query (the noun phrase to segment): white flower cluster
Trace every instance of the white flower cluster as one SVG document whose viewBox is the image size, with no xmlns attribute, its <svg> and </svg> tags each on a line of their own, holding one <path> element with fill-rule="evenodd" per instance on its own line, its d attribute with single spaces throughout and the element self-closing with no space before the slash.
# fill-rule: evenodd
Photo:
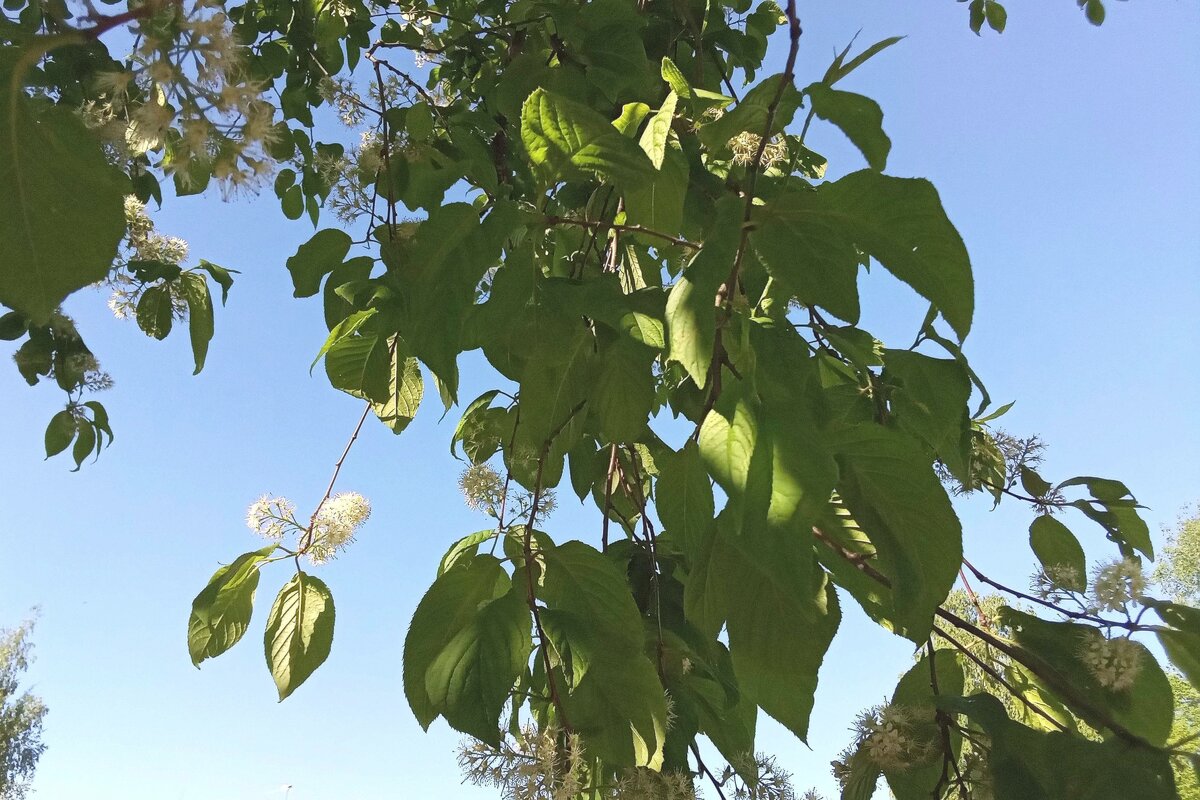
<svg viewBox="0 0 1200 800">
<path fill-rule="evenodd" d="M 496 470 L 486 463 L 471 465 L 460 474 L 459 486 L 467 506 L 473 510 L 493 514 L 503 499 L 504 482 Z"/>
<path fill-rule="evenodd" d="M 332 496 L 320 506 L 312 523 L 306 553 L 312 564 L 319 565 L 329 561 L 353 542 L 356 531 L 370 517 L 371 509 L 369 501 L 360 494 L 353 492 L 344 492 Z"/>
<path fill-rule="evenodd" d="M 531 726 L 525 726 L 518 737 L 507 739 L 497 748 L 477 740 L 465 741 L 459 748 L 459 764 L 464 774 L 464 779 L 481 786 L 489 785 L 499 789 L 504 800 L 573 800 L 584 789 L 585 755 L 581 739 L 577 734 L 563 734 L 557 728 L 550 726 L 540 731 Z"/>
<path fill-rule="evenodd" d="M 743 132 L 729 140 L 728 144 L 733 154 L 733 163 L 744 166 L 751 165 L 762 142 L 762 137 L 756 134 L 748 132 Z M 761 169 L 766 170 L 787 157 L 787 148 L 785 143 L 777 137 L 769 139 L 763 149 L 759 165 Z"/>
<path fill-rule="evenodd" d="M 353 492 L 345 492 L 331 496 L 321 504 L 310 525 L 306 527 L 295 519 L 295 504 L 285 497 L 264 495 L 249 506 L 246 517 L 247 526 L 256 534 L 278 543 L 289 534 L 297 534 L 297 554 L 306 556 L 312 565 L 318 566 L 329 561 L 353 542 L 355 533 L 370 516 L 371 509 L 369 501 L 360 494 Z"/>
<path fill-rule="evenodd" d="M 1092 592 L 1096 609 L 1107 611 L 1123 611 L 1129 602 L 1138 602 L 1144 597 L 1147 584 L 1140 562 L 1136 559 L 1127 557 L 1099 566 L 1093 580 Z"/>
<path fill-rule="evenodd" d="M 611 797 L 617 800 L 696 800 L 696 795 L 691 774 L 678 771 L 658 772 L 645 768 L 634 768 L 625 772 L 618 781 Z"/>
<path fill-rule="evenodd" d="M 935 742 L 926 729 L 935 724 L 932 710 L 892 704 L 887 704 L 863 711 L 855 723 L 858 750 L 884 771 L 901 771 L 927 763 L 936 756 L 937 749 Z"/>
<path fill-rule="evenodd" d="M 1138 646 L 1128 638 L 1107 639 L 1097 632 L 1091 632 L 1079 650 L 1079 659 L 1101 686 L 1114 691 L 1125 691 L 1132 687 L 1141 669 L 1142 653 Z"/>
<path fill-rule="evenodd" d="M 1032 583 L 1032 587 L 1038 597 L 1044 600 L 1057 601 L 1071 594 L 1081 588 L 1083 581 L 1079 570 L 1074 566 L 1060 563 L 1049 565 L 1035 575 Z"/>
<path fill-rule="evenodd" d="M 264 494 L 248 508 L 246 519 L 247 526 L 256 534 L 273 541 L 280 541 L 289 531 L 301 529 L 294 517 L 295 505 L 286 498 Z"/>
<path fill-rule="evenodd" d="M 103 283 L 113 291 L 106 303 L 117 320 L 135 317 L 138 302 L 148 285 L 141 282 L 128 272 L 120 268 L 135 260 L 160 262 L 173 265 L 179 265 L 188 258 L 188 244 L 184 239 L 162 235 L 158 233 L 143 204 L 134 195 L 126 196 L 124 206 L 127 228 L 124 253 L 117 267 Z M 172 314 L 177 319 L 184 319 L 187 314 L 187 305 L 182 292 L 171 290 Z M 168 282 L 172 290 L 177 280 Z"/>
<path fill-rule="evenodd" d="M 262 97 L 267 86 L 247 78 L 242 48 L 233 35 L 232 24 L 223 11 L 221 0 L 195 0 L 190 4 L 150 0 L 155 12 L 140 21 L 136 31 L 138 44 L 130 59 L 131 69 L 98 74 L 95 87 L 105 100 L 82 109 L 86 120 L 112 140 L 121 135 L 126 153 L 138 155 L 166 147 L 161 166 L 186 186 L 190 184 L 193 163 L 207 164 L 227 196 L 242 188 L 254 188 L 274 171 L 274 162 L 263 149 L 274 139 L 274 106 Z"/>
<path fill-rule="evenodd" d="M 733 786 L 731 794 L 733 800 L 796 800 L 790 774 L 778 766 L 774 757 L 759 753 L 744 753 L 740 757 L 736 757 L 723 773 L 721 782 L 725 784 L 732 782 Z M 745 782 L 744 776 L 753 776 L 754 780 L 750 783 Z"/>
<path fill-rule="evenodd" d="M 181 264 L 187 259 L 189 251 L 188 243 L 183 238 L 166 236 L 157 233 L 154 223 L 147 214 L 145 205 L 135 196 L 130 195 L 125 198 L 124 207 L 127 226 L 126 242 L 132 253 L 132 257 L 143 260 L 159 261 L 170 264 Z"/>
</svg>

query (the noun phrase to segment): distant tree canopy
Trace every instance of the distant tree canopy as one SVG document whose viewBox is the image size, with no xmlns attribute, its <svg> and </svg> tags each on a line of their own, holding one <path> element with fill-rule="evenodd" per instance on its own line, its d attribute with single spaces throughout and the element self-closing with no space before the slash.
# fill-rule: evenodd
<svg viewBox="0 0 1200 800">
<path fill-rule="evenodd" d="M 42 725 L 47 710 L 41 699 L 27 691 L 20 692 L 20 681 L 31 661 L 32 642 L 28 639 L 33 627 L 33 622 L 26 622 L 15 629 L 0 629 L 0 800 L 21 800 L 26 797 L 37 763 L 45 748 L 41 741 Z"/>
<path fill-rule="evenodd" d="M 459 756 L 469 777 L 514 798 L 693 797 L 702 783 L 721 797 L 791 798 L 787 777 L 754 746 L 760 709 L 804 740 L 823 658 L 849 602 L 922 652 L 886 704 L 865 711 L 835 771 L 846 799 L 868 799 L 882 776 L 896 798 L 1176 798 L 1172 758 L 1194 758 L 1195 740 L 1178 740 L 1175 690 L 1147 641 L 1156 641 L 1193 688 L 1200 679 L 1200 616 L 1192 583 L 1154 597 L 1143 570 L 1155 551 L 1136 498 L 1120 480 L 1086 476 L 1050 481 L 1038 473 L 1040 444 L 996 429 L 1001 415 L 962 349 L 975 315 L 974 281 L 967 250 L 931 182 L 886 174 L 890 144 L 878 103 L 851 90 L 856 69 L 900 40 L 847 45 L 820 75 L 795 75 L 803 33 L 795 2 L 623 0 L 414 0 L 147 0 L 113 8 L 7 0 L 0 28 L 0 304 L 0 330 L 27 382 L 54 381 L 68 397 L 45 431 L 47 456 L 69 451 L 77 469 L 114 439 L 106 408 L 92 397 L 112 382 L 60 304 L 87 285 L 108 284 L 112 311 L 159 340 L 186 323 L 198 374 L 214 333 L 214 288 L 227 300 L 236 272 L 189 255 L 187 242 L 157 232 L 147 207 L 219 187 L 226 196 L 271 187 L 284 216 L 319 228 L 286 262 L 297 298 L 320 297 L 329 334 L 318 355 L 332 386 L 362 400 L 364 410 L 321 498 L 306 504 L 264 495 L 246 521 L 267 543 L 219 568 L 195 599 L 187 628 L 195 665 L 232 648 L 249 629 L 261 569 L 279 563 L 295 571 L 266 614 L 264 654 L 282 700 L 329 656 L 335 617 L 331 588 L 308 571 L 344 551 L 372 510 L 362 495 L 334 489 L 360 429 L 372 417 L 401 434 L 430 388 L 446 409 L 461 408 L 450 450 L 466 462 L 461 488 L 489 524 L 449 548 L 407 631 L 402 688 L 423 727 L 440 718 L 472 739 Z M 1028 507 L 1032 590 L 1003 586 L 970 563 L 950 491 Z M 929 304 L 909 339 L 885 345 L 863 326 L 858 286 L 868 267 L 889 272 Z M 865 163 L 833 181 L 806 134 L 824 123 L 841 129 Z M 564 541 L 549 522 L 556 490 L 595 504 L 597 522 L 585 541 Z M 491 366 L 492 390 L 460 403 L 459 355 L 477 349 Z M 971 0 L 969 27 L 1003 32 L 1007 11 L 995 0 Z M 1002 597 L 985 605 L 971 589 L 950 595 L 959 578 Z M 769 40 L 782 56 L 778 73 L 761 75 Z M 1101 0 L 1078 0 L 1088 22 L 1104 21 Z M 1089 565 L 1080 538 L 1110 555 Z"/>
</svg>

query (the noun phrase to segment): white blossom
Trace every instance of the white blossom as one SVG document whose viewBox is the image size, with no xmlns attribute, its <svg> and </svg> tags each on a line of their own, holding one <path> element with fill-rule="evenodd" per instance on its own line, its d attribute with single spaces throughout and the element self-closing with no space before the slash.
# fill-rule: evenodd
<svg viewBox="0 0 1200 800">
<path fill-rule="evenodd" d="M 1097 571 L 1093 581 L 1092 593 L 1096 606 L 1099 610 L 1122 611 L 1127 603 L 1139 601 L 1144 597 L 1146 581 L 1140 562 L 1133 558 L 1126 557 L 1101 566 Z"/>
<path fill-rule="evenodd" d="M 1106 639 L 1097 632 L 1092 632 L 1079 650 L 1079 659 L 1100 685 L 1114 691 L 1125 691 L 1132 687 L 1141 669 L 1142 653 L 1138 646 L 1128 638 Z"/>
<path fill-rule="evenodd" d="M 320 505 L 309 530 L 305 553 L 312 565 L 319 565 L 327 562 L 352 543 L 357 529 L 370 517 L 371 509 L 368 499 L 355 492 L 344 492 L 332 496 Z"/>
<path fill-rule="evenodd" d="M 246 516 L 246 522 L 251 531 L 269 540 L 278 541 L 289 531 L 297 528 L 294 518 L 295 505 L 287 498 L 265 494 L 249 506 Z"/>
</svg>

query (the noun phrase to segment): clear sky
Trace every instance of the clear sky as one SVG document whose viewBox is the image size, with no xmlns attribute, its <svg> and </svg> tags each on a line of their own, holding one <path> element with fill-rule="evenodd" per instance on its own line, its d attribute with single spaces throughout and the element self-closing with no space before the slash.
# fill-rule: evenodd
<svg viewBox="0 0 1200 800">
<path fill-rule="evenodd" d="M 324 336 L 318 300 L 294 301 L 283 261 L 312 233 L 307 222 L 286 222 L 269 191 L 260 200 L 223 204 L 215 194 L 172 202 L 156 218 L 161 231 L 189 239 L 193 255 L 242 271 L 218 323 L 205 372 L 195 378 L 183 333 L 158 344 L 108 315 L 102 293 L 81 292 L 67 307 L 117 384 L 105 397 L 118 440 L 97 462 L 72 475 L 64 458 L 41 461 L 43 427 L 61 400 L 56 388 L 28 389 L 12 366 L 0 370 L 0 543 L 0 625 L 13 624 L 40 605 L 32 680 L 50 708 L 36 789 L 45 800 L 268 800 L 293 783 L 293 800 L 496 795 L 459 785 L 452 731 L 439 721 L 424 735 L 408 711 L 400 683 L 401 648 L 407 623 L 447 544 L 486 523 L 464 507 L 455 483 L 461 466 L 446 451 L 457 413 L 441 421 L 435 394 L 401 438 L 369 423 L 338 484 L 369 496 L 376 511 L 347 555 L 318 571 L 337 597 L 337 632 L 331 660 L 287 701 L 279 705 L 262 657 L 261 625 L 285 569 L 264 575 L 253 629 L 234 650 L 197 672 L 188 661 L 184 634 L 191 600 L 217 565 L 258 545 L 241 521 L 246 507 L 261 492 L 281 493 L 311 510 L 361 408 L 307 369 Z M 802 1 L 804 31 L 798 69 L 801 83 L 819 78 L 831 57 L 860 28 L 862 45 L 899 33 L 909 37 L 852 76 L 843 87 L 879 100 L 893 144 L 889 173 L 932 178 L 973 255 L 979 308 L 967 351 L 998 402 L 1019 401 L 1003 424 L 1016 434 L 1040 433 L 1052 445 L 1044 474 L 1052 479 L 1092 473 L 1124 479 L 1145 505 L 1153 529 L 1200 496 L 1199 428 L 1193 409 L 1200 358 L 1200 46 L 1200 6 L 1180 1 L 1110 3 L 1106 26 L 1091 28 L 1071 0 L 1011 1 L 1008 32 L 976 38 L 966 27 L 966 7 L 953 2 Z M 760 723 L 760 749 L 775 753 L 800 790 L 814 785 L 835 796 L 827 764 L 848 741 L 847 728 L 858 709 L 883 700 L 910 658 L 909 645 L 868 623 L 846 597 L 846 619 L 823 668 L 808 749 L 769 722 Z M 1024 510 L 961 504 L 969 553 L 977 566 L 1023 585 L 1030 568 Z M 877 271 L 866 280 L 864 326 L 886 341 L 909 343 L 925 309 L 908 290 Z M 565 490 L 548 530 L 559 538 L 596 539 L 599 515 L 579 509 Z M 819 127 L 809 139 L 838 176 L 862 165 L 836 130 Z M 490 385 L 479 358 L 464 357 L 464 401 Z M 1099 530 L 1070 519 L 1093 556 L 1108 557 Z"/>
</svg>

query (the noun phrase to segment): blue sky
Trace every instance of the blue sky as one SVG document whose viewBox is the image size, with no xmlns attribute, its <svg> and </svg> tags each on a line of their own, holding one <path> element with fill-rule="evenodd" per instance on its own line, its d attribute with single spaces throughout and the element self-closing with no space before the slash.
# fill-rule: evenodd
<svg viewBox="0 0 1200 800">
<path fill-rule="evenodd" d="M 424 735 L 410 715 L 399 682 L 405 627 L 447 544 L 486 522 L 465 508 L 455 486 L 460 465 L 446 451 L 456 414 L 442 421 L 435 396 L 401 438 L 372 423 L 354 450 L 338 485 L 371 497 L 376 511 L 349 553 L 319 571 L 338 600 L 337 636 L 330 661 L 286 702 L 278 705 L 259 645 L 267 604 L 288 574 L 270 570 L 261 583 L 256 624 L 239 647 L 197 672 L 188 662 L 184 632 L 191 599 L 217 565 L 257 545 L 241 521 L 246 506 L 261 492 L 282 493 L 311 509 L 358 416 L 359 405 L 307 371 L 324 333 L 318 301 L 293 301 L 284 261 L 312 232 L 306 222 L 286 222 L 270 194 L 224 205 L 216 195 L 171 202 L 156 218 L 161 231 L 188 238 L 193 254 L 241 271 L 202 375 L 194 378 L 184 336 L 157 343 L 107 314 L 102 293 L 81 293 L 67 308 L 118 385 L 105 396 L 118 439 L 99 461 L 72 475 L 65 460 L 41 461 L 42 432 L 60 397 L 51 387 L 26 388 L 13 367 L 0 370 L 0 496 L 6 522 L 0 530 L 0 624 L 16 624 L 33 605 L 42 607 L 31 679 L 51 708 L 36 788 L 48 800 L 267 800 L 292 783 L 294 800 L 438 796 L 490 797 L 494 792 L 460 787 L 453 749 L 458 737 L 440 722 Z M 1092 29 L 1071 1 L 1012 2 L 1005 35 L 971 35 L 961 4 L 823 1 L 804 4 L 799 81 L 819 78 L 832 55 L 861 27 L 860 44 L 903 33 L 909 37 L 852 76 L 843 87 L 879 100 L 893 144 L 889 173 L 932 178 L 973 255 L 979 308 L 967 351 L 998 401 L 1018 400 L 1004 425 L 1017 434 L 1040 433 L 1050 444 L 1046 477 L 1096 474 L 1124 479 L 1144 503 L 1153 529 L 1200 496 L 1199 431 L 1192 409 L 1200 350 L 1200 148 L 1199 7 L 1182 2 L 1110 3 L 1107 25 Z M 858 709 L 884 699 L 910 657 L 907 644 L 868 623 L 850 601 L 822 673 L 809 748 L 762 722 L 759 748 L 775 754 L 801 789 L 814 785 L 833 795 L 827 764 L 848 740 L 847 728 Z M 1030 568 L 1024 510 L 961 504 L 969 554 L 977 566 L 1022 585 Z M 886 341 L 909 343 L 925 309 L 908 290 L 877 271 L 866 280 L 864 326 Z M 565 493 L 548 529 L 558 538 L 596 538 L 598 521 Z M 862 165 L 836 130 L 821 127 L 809 139 L 837 176 Z M 491 385 L 478 357 L 463 358 L 465 400 Z M 1071 519 L 1093 557 L 1108 557 L 1098 530 Z"/>
</svg>

